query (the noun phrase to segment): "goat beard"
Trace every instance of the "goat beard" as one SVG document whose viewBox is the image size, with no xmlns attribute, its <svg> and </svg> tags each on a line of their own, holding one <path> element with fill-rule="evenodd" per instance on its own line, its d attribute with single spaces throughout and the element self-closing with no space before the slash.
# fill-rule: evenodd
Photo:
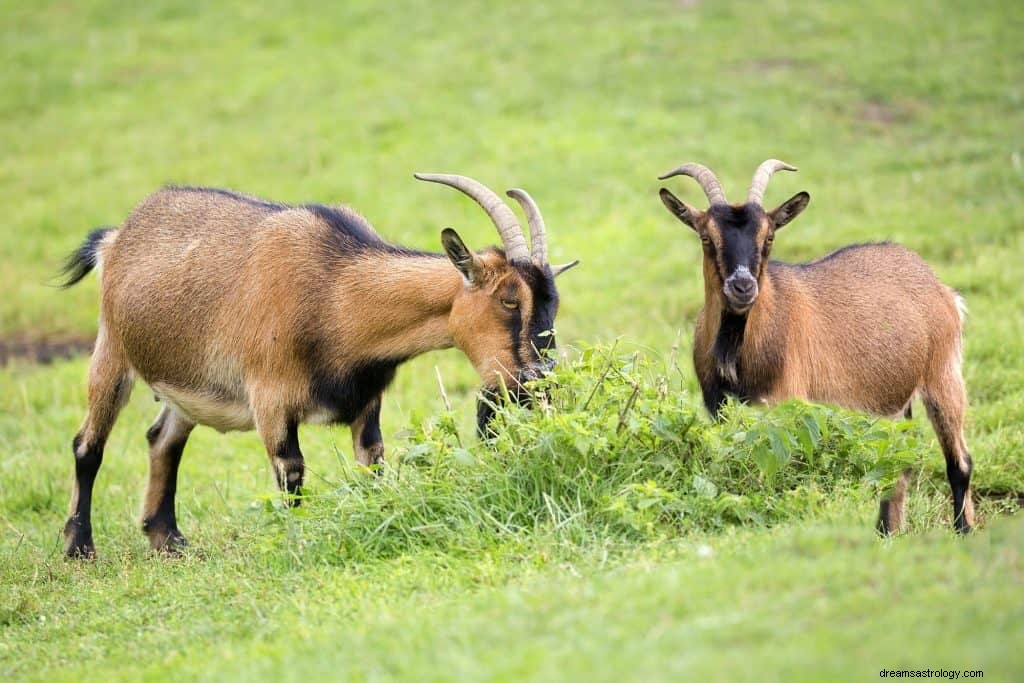
<svg viewBox="0 0 1024 683">
<path fill-rule="evenodd" d="M 483 439 L 491 439 L 497 436 L 497 432 L 492 428 L 492 422 L 496 414 L 498 406 L 503 402 L 505 393 L 499 386 L 486 386 L 480 392 L 477 402 L 477 427 L 478 435 Z M 529 408 L 533 406 L 533 394 L 517 381 L 515 387 L 508 387 L 507 392 L 509 398 L 516 404 Z"/>
</svg>

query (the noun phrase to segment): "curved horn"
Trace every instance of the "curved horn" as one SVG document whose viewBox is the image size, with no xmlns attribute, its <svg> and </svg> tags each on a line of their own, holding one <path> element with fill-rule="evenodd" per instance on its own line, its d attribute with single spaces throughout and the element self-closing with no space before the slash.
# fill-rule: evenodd
<svg viewBox="0 0 1024 683">
<path fill-rule="evenodd" d="M 552 276 L 555 277 L 580 264 L 580 260 L 578 259 L 567 263 L 559 265 L 551 266 Z"/>
<path fill-rule="evenodd" d="M 695 163 L 686 163 L 658 177 L 663 180 L 678 175 L 686 175 L 692 177 L 700 184 L 706 195 L 710 204 L 724 204 L 728 203 L 721 184 L 713 172 L 705 166 Z"/>
<path fill-rule="evenodd" d="M 797 171 L 797 168 L 779 160 L 775 159 L 769 159 L 760 164 L 755 172 L 748 193 L 747 202 L 752 204 L 761 205 L 765 191 L 771 175 L 780 170 Z"/>
<path fill-rule="evenodd" d="M 547 264 L 548 257 L 547 249 L 546 226 L 538 205 L 526 191 L 518 188 L 514 188 L 507 191 L 507 195 L 515 199 L 521 206 L 527 218 L 530 231 L 531 251 L 531 257 L 536 266 L 543 266 Z"/>
<path fill-rule="evenodd" d="M 500 234 L 508 260 L 529 259 L 529 253 L 522 230 L 514 213 L 501 199 L 498 195 L 481 183 L 466 176 L 447 174 L 414 173 L 416 179 L 447 185 L 460 191 L 472 198 L 482 207 L 494 224 Z"/>
</svg>

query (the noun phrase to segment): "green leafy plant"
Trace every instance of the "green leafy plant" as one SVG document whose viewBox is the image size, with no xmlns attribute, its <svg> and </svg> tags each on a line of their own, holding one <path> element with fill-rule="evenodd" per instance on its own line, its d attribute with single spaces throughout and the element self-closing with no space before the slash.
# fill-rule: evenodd
<svg viewBox="0 0 1024 683">
<path fill-rule="evenodd" d="M 675 369 L 640 353 L 621 354 L 613 347 L 585 347 L 578 357 L 532 385 L 532 408 L 508 404 L 498 406 L 493 439 L 466 443 L 451 412 L 417 421 L 408 432 L 408 445 L 373 475 L 347 464 L 343 480 L 311 501 L 304 518 L 289 517 L 287 525 L 329 517 L 337 533 L 331 541 L 318 540 L 319 531 L 310 534 L 310 542 L 335 559 L 387 557 L 417 549 L 474 552 L 499 540 L 510 541 L 528 534 L 552 534 L 570 543 L 601 535 L 641 540 L 737 525 L 771 525 L 807 515 L 831 499 L 878 497 L 906 467 L 919 466 L 922 456 L 918 430 L 911 424 L 884 421 L 830 407 L 792 401 L 768 410 L 729 403 L 720 422 L 712 422 L 689 394 L 669 384 Z"/>
</svg>

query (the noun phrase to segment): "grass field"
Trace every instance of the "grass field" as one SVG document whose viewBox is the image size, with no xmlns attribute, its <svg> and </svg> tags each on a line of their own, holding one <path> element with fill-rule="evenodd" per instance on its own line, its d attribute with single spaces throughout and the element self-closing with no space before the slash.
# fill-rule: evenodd
<svg viewBox="0 0 1024 683">
<path fill-rule="evenodd" d="M 389 462 L 377 479 L 352 466 L 348 430 L 308 427 L 302 432 L 311 496 L 297 512 L 282 509 L 258 438 L 196 429 L 181 469 L 177 513 L 192 550 L 178 561 L 148 555 L 136 521 L 146 474 L 145 429 L 157 410 L 141 384 L 108 443 L 95 501 L 96 563 L 64 562 L 60 538 L 73 471 L 70 441 L 84 413 L 85 357 L 39 366 L 16 360 L 0 370 L 0 673 L 3 680 L 326 679 L 480 680 L 876 679 L 881 669 L 982 669 L 987 680 L 1019 680 L 1024 673 L 1024 519 L 1012 513 L 1024 484 L 1024 292 L 1018 279 L 1024 250 L 1024 7 L 1013 2 L 751 2 L 293 3 L 276 8 L 256 3 L 45 3 L 0 2 L 0 197 L 7 213 L 0 237 L 0 342 L 89 338 L 96 331 L 96 278 L 64 293 L 50 285 L 61 260 L 95 225 L 116 224 L 147 194 L 168 181 L 229 187 L 283 201 L 351 203 L 393 242 L 440 251 L 439 230 L 451 224 L 475 248 L 496 242 L 494 231 L 471 201 L 412 179 L 413 171 L 460 172 L 501 188 L 525 186 L 545 210 L 554 263 L 581 257 L 583 265 L 560 279 L 559 345 L 568 349 L 551 414 L 508 412 L 506 435 L 491 449 L 471 439 L 476 376 L 457 351 L 432 354 L 405 365 L 385 400 L 382 422 Z M 659 174 L 687 159 L 708 163 L 738 196 L 758 162 L 781 157 L 802 170 L 773 178 L 768 203 L 807 189 L 812 205 L 777 239 L 776 258 L 803 261 L 853 241 L 894 239 L 920 252 L 969 301 L 965 371 L 971 399 L 968 427 L 982 527 L 968 540 L 950 534 L 944 464 L 922 410 L 906 425 L 793 403 L 768 412 L 738 408 L 719 426 L 707 421 L 688 358 L 694 320 L 702 302 L 699 243 L 658 202 Z M 912 490 L 909 533 L 881 541 L 872 530 L 880 489 L 908 462 L 924 472 Z M 703 201 L 695 184 L 676 179 L 663 183 L 693 203 Z M 436 365 L 455 406 L 447 415 L 434 378 Z M 630 412 L 621 409 L 636 385 L 640 398 Z"/>
</svg>

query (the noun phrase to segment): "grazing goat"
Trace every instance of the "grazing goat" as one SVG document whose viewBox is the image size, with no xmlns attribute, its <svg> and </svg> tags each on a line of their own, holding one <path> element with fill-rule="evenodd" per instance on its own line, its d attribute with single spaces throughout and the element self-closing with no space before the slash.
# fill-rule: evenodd
<svg viewBox="0 0 1024 683">
<path fill-rule="evenodd" d="M 289 206 L 218 189 L 171 187 L 158 191 L 136 207 L 120 228 L 95 230 L 66 264 L 66 287 L 80 280 L 94 267 L 102 267 L 100 324 L 88 376 L 88 413 L 73 442 L 76 478 L 64 534 L 68 556 L 89 558 L 95 554 L 91 524 L 91 496 L 107 438 L 137 376 L 150 385 L 163 407 L 149 430 L 149 482 L 143 505 L 142 527 L 153 549 L 174 552 L 186 543 L 176 523 L 174 499 L 178 466 L 189 434 L 198 423 L 221 430 L 258 430 L 281 488 L 297 504 L 305 470 L 297 426 L 308 421 L 350 425 L 356 459 L 366 466 L 380 461 L 384 452 L 379 422 L 382 394 L 402 362 L 429 350 L 456 347 L 465 353 L 481 377 L 489 400 L 481 400 L 477 419 L 485 429 L 502 382 L 516 396 L 522 383 L 549 368 L 558 298 L 554 277 L 576 264 L 549 266 L 544 222 L 535 202 L 522 190 L 508 191 L 524 208 L 531 231 L 532 253 L 514 213 L 493 191 L 468 177 L 417 173 L 417 178 L 457 188 L 480 204 L 497 227 L 505 247 L 472 252 L 450 227 L 440 234 L 447 256 L 404 249 L 384 242 L 364 218 L 348 208 L 317 205 Z"/>
<path fill-rule="evenodd" d="M 922 397 L 944 453 L 953 499 L 954 525 L 959 532 L 970 532 L 973 514 L 969 483 L 973 464 L 962 433 L 967 392 L 961 375 L 963 302 L 955 291 L 941 283 L 920 256 L 899 245 L 880 243 L 847 246 L 811 263 L 793 265 L 768 260 L 775 233 L 805 210 L 810 198 L 806 192 L 798 193 L 771 211 L 764 211 L 762 201 L 769 178 L 775 171 L 797 169 L 777 160 L 764 161 L 756 171 L 745 204 L 729 204 L 721 185 L 710 169 L 695 163 L 684 164 L 659 178 L 688 175 L 701 185 L 711 205 L 705 213 L 688 205 L 662 187 L 660 197 L 670 212 L 697 233 L 702 242 L 705 303 L 697 322 L 693 353 L 695 368 L 707 409 L 716 416 L 729 394 L 744 400 L 771 403 L 794 397 L 830 403 L 889 416 L 904 414 L 916 393 Z M 883 503 L 879 529 L 892 532 L 902 516 L 898 497 Z"/>
</svg>

